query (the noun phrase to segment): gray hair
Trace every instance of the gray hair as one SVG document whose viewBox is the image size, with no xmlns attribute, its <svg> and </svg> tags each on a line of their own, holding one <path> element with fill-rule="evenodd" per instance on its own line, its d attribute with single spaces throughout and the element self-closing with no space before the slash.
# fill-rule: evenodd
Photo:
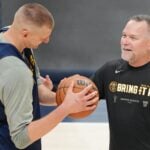
<svg viewBox="0 0 150 150">
<path fill-rule="evenodd" d="M 150 28 L 150 15 L 144 14 L 138 14 L 140 15 L 135 15 L 130 18 L 129 20 L 133 20 L 138 22 L 145 21 L 148 25 Z"/>
</svg>

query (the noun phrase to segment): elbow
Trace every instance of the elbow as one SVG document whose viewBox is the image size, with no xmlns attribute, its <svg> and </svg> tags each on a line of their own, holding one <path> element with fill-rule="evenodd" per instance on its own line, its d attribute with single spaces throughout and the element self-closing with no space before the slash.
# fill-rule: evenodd
<svg viewBox="0 0 150 150">
<path fill-rule="evenodd" d="M 24 142 L 19 139 L 20 140 L 14 140 L 15 147 L 18 149 L 24 149 L 28 147 L 31 143 Z"/>
<path fill-rule="evenodd" d="M 19 149 L 24 149 L 28 147 L 29 145 L 24 144 L 19 142 L 14 142 L 16 148 Z"/>
<path fill-rule="evenodd" d="M 23 133 L 19 133 L 21 134 L 18 134 L 12 137 L 12 140 L 16 147 L 16 148 L 20 149 L 24 149 L 28 147 L 28 146 L 32 144 L 28 137 L 28 136 Z"/>
</svg>

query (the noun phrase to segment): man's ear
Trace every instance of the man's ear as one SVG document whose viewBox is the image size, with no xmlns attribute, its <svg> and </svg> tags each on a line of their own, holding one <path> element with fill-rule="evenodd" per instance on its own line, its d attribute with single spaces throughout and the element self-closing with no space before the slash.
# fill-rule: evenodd
<svg viewBox="0 0 150 150">
<path fill-rule="evenodd" d="M 25 39 L 29 34 L 29 31 L 26 29 L 22 29 L 22 35 Z"/>
</svg>

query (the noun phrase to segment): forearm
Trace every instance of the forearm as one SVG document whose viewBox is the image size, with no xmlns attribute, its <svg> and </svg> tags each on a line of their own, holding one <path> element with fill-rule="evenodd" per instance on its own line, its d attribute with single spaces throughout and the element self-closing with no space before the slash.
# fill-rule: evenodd
<svg viewBox="0 0 150 150">
<path fill-rule="evenodd" d="M 56 93 L 48 89 L 43 85 L 41 84 L 38 88 L 39 97 L 40 103 L 40 104 L 45 105 L 56 105 Z"/>
<path fill-rule="evenodd" d="M 65 109 L 63 105 L 60 106 L 55 109 L 55 110 L 44 117 L 36 121 L 31 122 L 28 126 L 28 134 L 31 141 L 32 142 L 36 141 L 37 140 L 53 129 L 56 125 L 64 119 L 68 114 L 67 110 Z"/>
</svg>

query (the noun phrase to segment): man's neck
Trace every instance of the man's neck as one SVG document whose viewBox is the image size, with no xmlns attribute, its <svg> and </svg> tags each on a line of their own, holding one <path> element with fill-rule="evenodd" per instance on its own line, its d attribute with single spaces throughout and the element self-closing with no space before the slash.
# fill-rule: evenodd
<svg viewBox="0 0 150 150">
<path fill-rule="evenodd" d="M 149 63 L 150 61 L 150 59 L 147 58 L 141 61 L 135 62 L 129 62 L 129 65 L 133 67 L 140 67 L 145 65 Z"/>
<path fill-rule="evenodd" d="M 8 31 L 4 32 L 2 36 L 3 41 L 7 41 L 6 42 L 11 44 L 15 46 L 18 50 L 21 54 L 24 48 L 21 41 L 20 42 L 20 38 L 19 40 L 15 32 L 14 32 L 10 29 L 12 28 L 8 29 Z"/>
</svg>

